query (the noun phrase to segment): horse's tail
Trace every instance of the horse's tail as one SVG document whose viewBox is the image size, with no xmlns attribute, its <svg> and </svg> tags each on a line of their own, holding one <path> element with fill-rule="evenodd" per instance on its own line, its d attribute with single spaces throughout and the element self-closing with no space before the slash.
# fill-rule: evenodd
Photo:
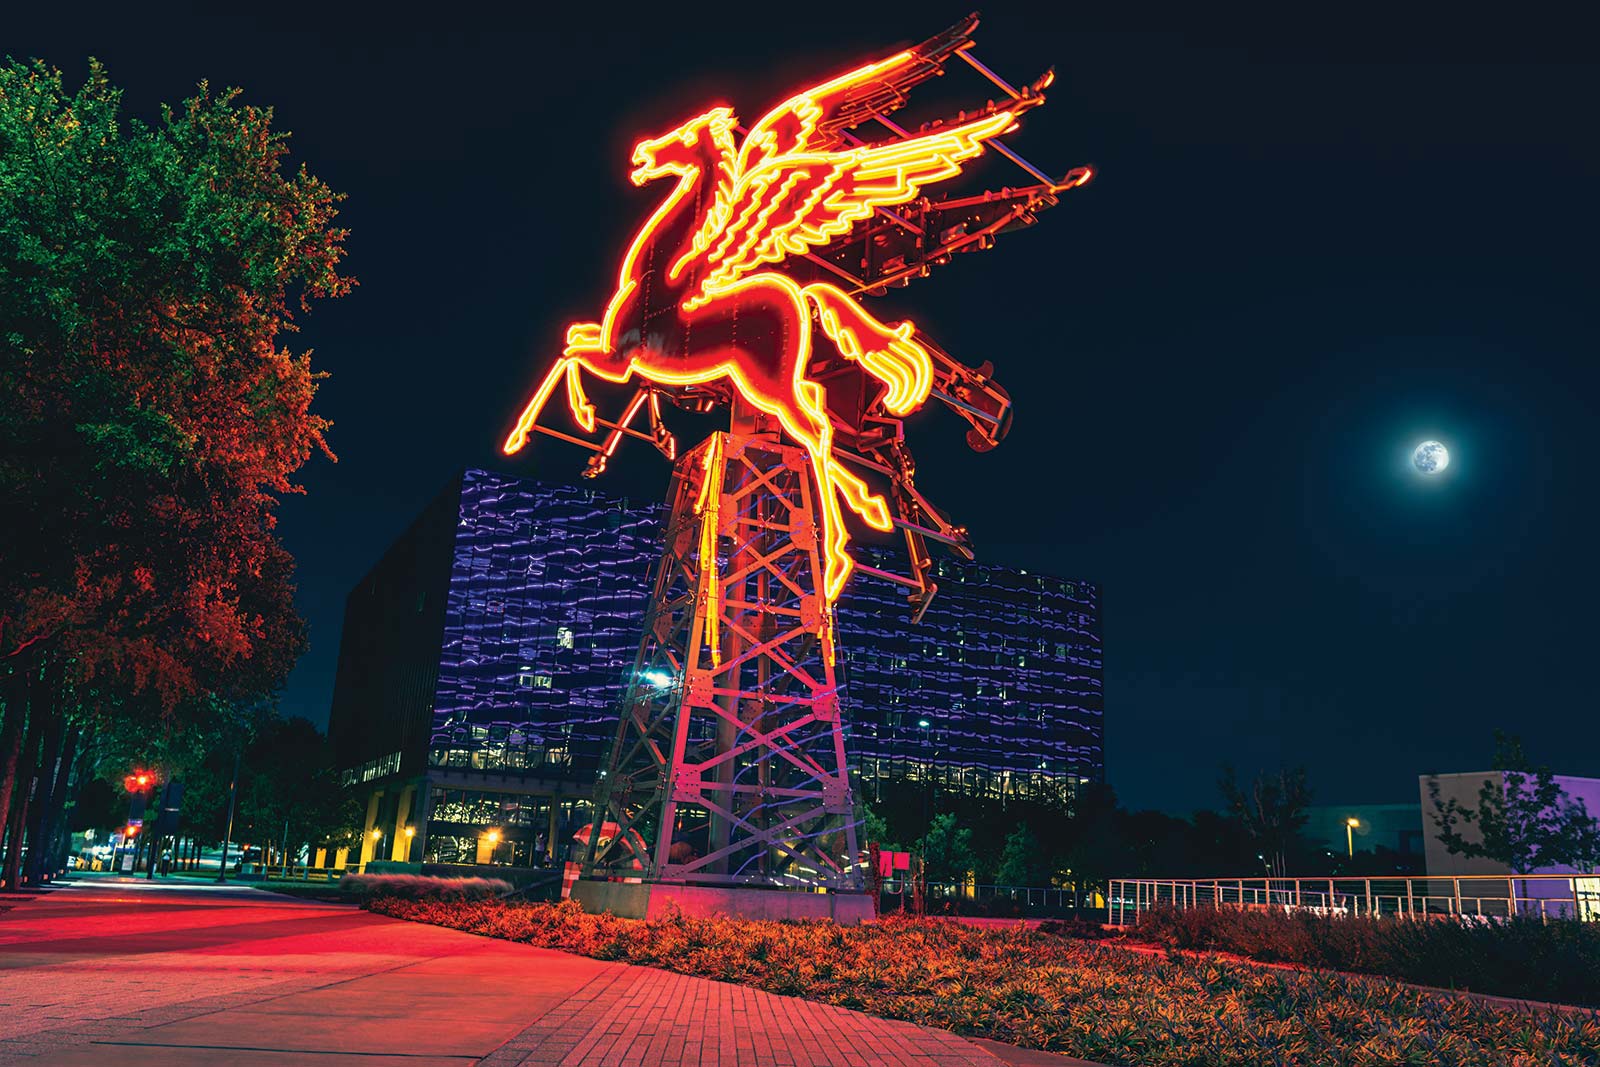
<svg viewBox="0 0 1600 1067">
<path fill-rule="evenodd" d="M 847 293 L 827 283 L 814 283 L 803 288 L 804 295 L 816 305 L 822 330 L 844 357 L 858 362 L 889 389 L 883 401 L 885 408 L 895 415 L 909 414 L 925 401 L 932 387 L 932 363 L 927 351 L 915 341 L 913 323 L 905 321 L 892 328 L 878 321 Z"/>
</svg>

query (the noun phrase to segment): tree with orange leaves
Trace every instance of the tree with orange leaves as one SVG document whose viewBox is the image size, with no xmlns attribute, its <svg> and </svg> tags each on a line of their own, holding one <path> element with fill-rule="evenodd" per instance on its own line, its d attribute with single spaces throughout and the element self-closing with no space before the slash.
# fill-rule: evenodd
<svg viewBox="0 0 1600 1067">
<path fill-rule="evenodd" d="M 354 282 L 339 271 L 346 231 L 334 225 L 339 197 L 305 169 L 286 169 L 287 135 L 271 128 L 272 113 L 200 86 L 197 94 L 150 125 L 121 115 L 121 97 L 96 62 L 75 93 L 45 64 L 0 64 L 0 396 L 0 704 L 0 826 L 16 826 L 29 798 L 52 795 L 40 782 L 65 770 L 49 739 L 94 727 L 81 694 L 94 693 L 93 715 L 140 715 L 158 732 L 164 719 L 194 721 L 176 709 L 258 701 L 279 688 L 304 644 L 303 627 L 292 607 L 292 562 L 274 532 L 274 505 L 313 452 L 326 452 L 327 420 L 310 410 L 318 381 L 308 356 L 281 343 L 313 300 L 346 294 Z"/>
</svg>

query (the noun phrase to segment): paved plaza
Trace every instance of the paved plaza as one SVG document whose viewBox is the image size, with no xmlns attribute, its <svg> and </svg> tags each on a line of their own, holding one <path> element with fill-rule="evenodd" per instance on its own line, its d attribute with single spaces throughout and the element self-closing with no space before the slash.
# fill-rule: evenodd
<svg viewBox="0 0 1600 1067">
<path fill-rule="evenodd" d="M 1068 1065 L 1083 1061 L 1022 1050 L 726 983 L 608 962 L 376 916 L 350 906 L 303 901 L 250 888 L 164 885 L 130 880 L 71 884 L 28 898 L 0 899 L 0 946 L 0 1064 L 238 1065 L 486 1065 L 705 1065 L 740 1067 Z"/>
</svg>

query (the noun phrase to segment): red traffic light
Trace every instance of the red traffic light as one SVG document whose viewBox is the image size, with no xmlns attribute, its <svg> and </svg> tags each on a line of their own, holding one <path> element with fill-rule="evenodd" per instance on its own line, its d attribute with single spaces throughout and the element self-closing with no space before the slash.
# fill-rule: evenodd
<svg viewBox="0 0 1600 1067">
<path fill-rule="evenodd" d="M 143 771 L 137 771 L 126 776 L 124 780 L 125 791 L 131 792 L 142 792 L 153 786 L 156 780 L 156 776 L 153 772 Z"/>
</svg>

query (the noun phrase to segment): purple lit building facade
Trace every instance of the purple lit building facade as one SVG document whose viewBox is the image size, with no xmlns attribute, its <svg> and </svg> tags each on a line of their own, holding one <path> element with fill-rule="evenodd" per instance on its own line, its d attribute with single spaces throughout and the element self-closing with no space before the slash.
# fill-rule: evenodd
<svg viewBox="0 0 1600 1067">
<path fill-rule="evenodd" d="M 468 469 L 433 502 L 348 597 L 330 727 L 339 765 L 367 804 L 361 859 L 527 867 L 559 859 L 573 831 L 589 821 L 589 797 L 615 727 L 618 703 L 637 648 L 651 568 L 660 554 L 661 504 L 641 504 L 587 490 Z M 863 578 L 853 583 L 838 611 L 850 759 L 866 797 L 888 778 L 936 779 L 942 788 L 985 794 L 1069 796 L 1077 784 L 1104 776 L 1098 590 L 1087 584 L 978 564 L 935 563 L 940 592 L 922 623 L 912 625 L 898 589 Z"/>
</svg>

